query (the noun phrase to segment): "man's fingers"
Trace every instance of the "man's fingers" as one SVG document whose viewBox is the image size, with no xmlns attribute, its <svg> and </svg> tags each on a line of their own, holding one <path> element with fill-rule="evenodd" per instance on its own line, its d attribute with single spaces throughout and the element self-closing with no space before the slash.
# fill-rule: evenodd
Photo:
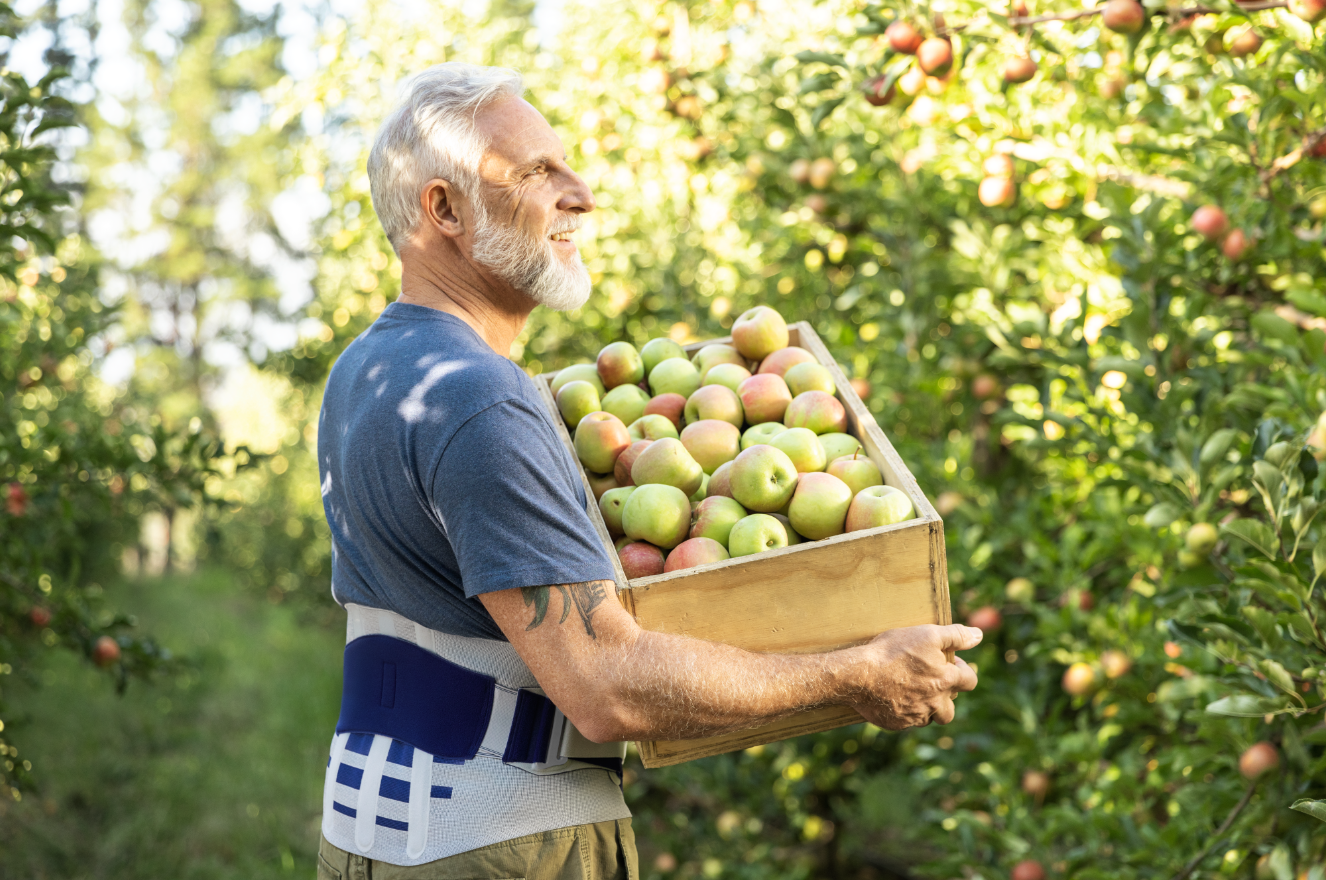
<svg viewBox="0 0 1326 880">
<path fill-rule="evenodd" d="M 980 644 L 983 636 L 982 630 L 960 624 L 936 627 L 939 631 L 939 646 L 941 650 L 967 650 L 975 647 Z"/>
<path fill-rule="evenodd" d="M 952 721 L 955 715 L 955 706 L 953 701 L 948 698 L 944 698 L 932 716 L 932 721 L 942 725 L 946 725 Z"/>
<path fill-rule="evenodd" d="M 960 657 L 955 657 L 952 667 L 950 688 L 957 691 L 973 691 L 977 685 L 978 680 L 976 671 Z"/>
</svg>

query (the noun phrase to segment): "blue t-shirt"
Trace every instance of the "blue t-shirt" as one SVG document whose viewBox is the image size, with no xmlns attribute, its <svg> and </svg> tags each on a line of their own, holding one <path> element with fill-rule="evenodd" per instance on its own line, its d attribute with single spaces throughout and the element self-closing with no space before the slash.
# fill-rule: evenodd
<svg viewBox="0 0 1326 880">
<path fill-rule="evenodd" d="M 586 510 L 587 499 L 573 457 L 560 438 L 532 379 L 508 360 L 494 352 L 470 326 L 455 316 L 423 306 L 393 302 L 342 354 L 329 375 L 320 415 L 318 448 L 322 496 L 333 542 L 332 589 L 336 601 L 392 610 L 429 628 L 458 635 L 505 639 L 476 595 L 519 587 L 613 579 L 613 567 Z"/>
</svg>

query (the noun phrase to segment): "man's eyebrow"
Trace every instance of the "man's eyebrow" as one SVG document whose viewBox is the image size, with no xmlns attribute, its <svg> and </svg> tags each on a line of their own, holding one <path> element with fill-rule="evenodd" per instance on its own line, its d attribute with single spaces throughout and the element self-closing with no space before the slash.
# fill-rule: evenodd
<svg viewBox="0 0 1326 880">
<path fill-rule="evenodd" d="M 552 164 L 558 161 L 557 157 L 551 154 L 544 155 L 517 166 L 517 171 L 523 173 L 541 166 Z M 564 153 L 559 160 L 564 162 L 568 159 Z"/>
</svg>

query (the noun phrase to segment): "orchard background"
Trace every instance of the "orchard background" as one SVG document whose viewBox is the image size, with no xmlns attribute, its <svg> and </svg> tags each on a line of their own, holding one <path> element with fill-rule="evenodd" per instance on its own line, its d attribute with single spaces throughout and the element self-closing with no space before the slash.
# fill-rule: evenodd
<svg viewBox="0 0 1326 880">
<path fill-rule="evenodd" d="M 988 629 L 972 660 L 982 678 L 951 726 L 890 735 L 862 725 L 661 771 L 628 772 L 645 877 L 1326 878 L 1326 602 L 1315 588 L 1326 563 L 1326 468 L 1326 232 L 1326 30 L 1319 1 L 1078 6 L 1064 0 L 985 4 L 785 0 L 614 5 L 587 2 L 274 5 L 223 0 L 49 1 L 4 10 L 0 172 L 0 447 L 0 852 L 0 877 L 260 877 L 313 871 L 325 746 L 338 704 L 339 620 L 328 594 L 329 551 L 313 456 L 320 389 L 334 358 L 398 292 L 399 267 L 373 217 L 363 159 L 400 78 L 443 59 L 515 66 L 599 199 L 579 239 L 597 291 L 576 314 L 534 314 L 516 358 L 532 374 L 589 358 L 607 341 L 720 336 L 742 310 L 760 302 L 815 325 L 945 518 L 955 615 Z M 919 59 L 943 79 L 918 72 L 899 19 L 927 40 Z"/>
</svg>

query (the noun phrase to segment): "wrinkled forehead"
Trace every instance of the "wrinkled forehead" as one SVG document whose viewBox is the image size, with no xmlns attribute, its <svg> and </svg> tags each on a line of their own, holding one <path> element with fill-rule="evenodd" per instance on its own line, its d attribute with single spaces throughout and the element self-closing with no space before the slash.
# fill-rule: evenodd
<svg viewBox="0 0 1326 880">
<path fill-rule="evenodd" d="M 476 119 L 478 129 L 488 142 L 488 148 L 479 165 L 480 176 L 486 179 L 498 179 L 551 159 L 563 160 L 565 152 L 563 145 L 542 114 L 521 97 L 507 97 L 490 104 L 480 111 Z"/>
</svg>

